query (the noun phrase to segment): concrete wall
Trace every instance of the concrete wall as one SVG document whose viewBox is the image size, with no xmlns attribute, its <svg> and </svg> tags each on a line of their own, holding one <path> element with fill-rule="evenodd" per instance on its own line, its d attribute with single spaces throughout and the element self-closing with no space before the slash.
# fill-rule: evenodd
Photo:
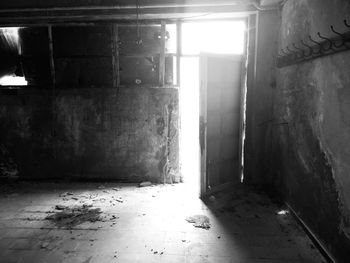
<svg viewBox="0 0 350 263">
<path fill-rule="evenodd" d="M 21 176 L 27 179 L 54 178 L 100 179 L 122 180 L 130 182 L 138 182 L 144 180 L 150 180 L 154 182 L 163 182 L 163 169 L 168 155 L 169 163 L 166 178 L 167 182 L 179 181 L 178 168 L 178 90 L 171 88 L 157 88 L 130 87 L 120 89 L 118 95 L 115 89 L 73 89 L 57 91 L 52 104 L 51 92 L 23 90 L 18 92 L 10 91 L 4 91 L 0 98 L 0 137 L 3 144 L 17 165 Z"/>
<path fill-rule="evenodd" d="M 308 62 L 282 68 L 277 71 L 277 87 L 274 97 L 274 122 L 271 126 L 273 141 L 272 151 L 275 161 L 274 166 L 275 170 L 268 179 L 283 194 L 285 198 L 339 262 L 348 262 L 350 253 L 350 121 L 350 51 L 316 59 Z M 311 34 L 315 39 L 318 31 L 326 36 L 331 36 L 330 25 L 334 25 L 337 31 L 345 32 L 346 28 L 343 23 L 343 19 L 350 19 L 350 2 L 346 0 L 296 0 L 286 2 L 282 11 L 282 23 L 280 33 L 280 48 L 284 48 L 305 39 Z"/>
</svg>

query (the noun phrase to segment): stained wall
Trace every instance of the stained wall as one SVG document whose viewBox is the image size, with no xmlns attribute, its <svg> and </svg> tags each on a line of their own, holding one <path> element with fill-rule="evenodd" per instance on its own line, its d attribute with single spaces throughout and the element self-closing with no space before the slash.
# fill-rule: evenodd
<svg viewBox="0 0 350 263">
<path fill-rule="evenodd" d="M 270 172 L 269 180 L 322 242 L 328 251 L 340 262 L 347 262 L 349 258 L 350 244 L 350 113 L 350 53 L 348 51 L 281 68 L 277 70 L 277 85 L 273 100 L 273 111 L 274 121 L 271 127 L 272 144 L 271 151 L 274 162 L 274 171 Z M 281 25 L 279 39 L 279 48 L 284 48 L 302 40 L 307 41 L 309 35 L 318 40 L 317 31 L 327 37 L 334 36 L 329 27 L 333 25 L 338 32 L 350 31 L 343 23 L 343 19 L 350 19 L 350 2 L 343 0 L 332 1 L 299 0 L 295 1 L 287 1 L 281 12 Z"/>
</svg>

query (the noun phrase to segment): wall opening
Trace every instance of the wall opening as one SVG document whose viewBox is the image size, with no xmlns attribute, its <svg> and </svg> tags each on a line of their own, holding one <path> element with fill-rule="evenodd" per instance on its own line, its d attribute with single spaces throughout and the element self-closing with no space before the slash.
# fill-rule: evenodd
<svg viewBox="0 0 350 263">
<path fill-rule="evenodd" d="M 185 182 L 191 185 L 191 189 L 193 189 L 199 193 L 200 183 L 200 166 L 199 133 L 199 87 L 200 83 L 199 74 L 199 58 L 201 53 L 210 53 L 222 55 L 235 55 L 244 54 L 245 50 L 245 43 L 246 25 L 244 20 L 231 20 L 229 21 L 212 21 L 190 22 L 183 22 L 181 29 L 181 46 L 180 93 L 180 114 L 181 118 L 180 147 L 180 156 L 181 172 Z"/>
<path fill-rule="evenodd" d="M 27 86 L 28 82 L 26 80 L 24 76 L 17 76 L 14 74 L 10 75 L 7 75 L 1 78 L 0 79 L 0 85 L 3 86 Z"/>
<path fill-rule="evenodd" d="M 21 48 L 19 36 L 19 27 L 8 27 L 6 28 L 0 28 L 0 53 L 3 58 L 3 63 L 0 68 L 0 86 L 25 86 L 28 84 L 23 74 L 21 63 Z"/>
</svg>

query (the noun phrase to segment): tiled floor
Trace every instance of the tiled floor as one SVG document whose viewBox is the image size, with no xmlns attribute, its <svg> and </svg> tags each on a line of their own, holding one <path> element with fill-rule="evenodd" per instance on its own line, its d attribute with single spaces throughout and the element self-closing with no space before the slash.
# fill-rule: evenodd
<svg viewBox="0 0 350 263">
<path fill-rule="evenodd" d="M 279 208 L 265 196 L 238 187 L 227 194 L 213 198 L 205 204 L 193 194 L 189 194 L 190 190 L 184 184 L 139 188 L 134 185 L 108 184 L 88 184 L 22 183 L 12 187 L 7 186 L 0 189 L 0 262 L 33 262 L 37 263 L 74 262 L 95 263 L 114 262 L 151 263 L 155 262 L 214 263 L 257 263 L 324 262 L 305 235 L 296 224 L 289 214 L 285 215 L 276 214 Z M 101 208 L 103 221 L 85 222 L 70 229 L 56 226 L 54 222 L 44 219 L 53 213 L 57 204 L 69 206 L 86 204 Z M 205 215 L 210 218 L 211 226 L 209 230 L 196 228 L 184 219 L 195 214 Z M 74 195 L 61 195 L 68 192 Z"/>
</svg>

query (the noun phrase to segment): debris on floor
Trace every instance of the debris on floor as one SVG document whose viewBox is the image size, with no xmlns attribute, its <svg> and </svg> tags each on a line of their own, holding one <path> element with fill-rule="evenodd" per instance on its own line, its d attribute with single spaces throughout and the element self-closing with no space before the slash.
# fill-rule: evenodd
<svg viewBox="0 0 350 263">
<path fill-rule="evenodd" d="M 123 199 L 119 197 L 120 198 L 115 198 L 115 201 L 122 203 L 125 201 Z"/>
<path fill-rule="evenodd" d="M 211 227 L 209 218 L 207 216 L 201 215 L 196 215 L 186 218 L 186 221 L 193 224 L 195 226 L 193 227 L 202 228 L 207 230 Z"/>
<path fill-rule="evenodd" d="M 102 184 L 90 183 L 33 183 L 21 182 L 15 185 L 10 184 L 0 185 L 0 223 L 2 227 L 0 245 L 2 254 L 0 262 L 22 262 L 24 253 L 32 256 L 27 260 L 38 262 L 148 262 L 197 262 L 242 262 L 237 256 L 243 254 L 253 257 L 246 260 L 242 258 L 243 262 L 298 262 L 319 263 L 324 262 L 308 238 L 295 220 L 290 212 L 284 215 L 276 215 L 277 211 L 288 210 L 285 206 L 273 203 L 266 195 L 258 194 L 249 187 L 236 187 L 228 191 L 215 194 L 215 202 L 204 202 L 191 193 L 187 193 L 186 185 L 162 185 L 140 188 L 138 184 L 124 184 L 106 183 L 103 190 L 96 189 Z M 17 193 L 18 197 L 9 199 L 3 193 Z M 192 221 L 197 223 L 197 227 L 210 226 L 209 230 L 194 228 Z M 58 197 L 62 193 L 73 193 L 64 197 Z M 123 203 L 116 202 L 116 198 L 122 198 Z M 77 197 L 79 201 L 73 201 L 70 197 Z M 210 250 L 212 255 L 205 257 Z M 190 224 L 185 220 L 189 216 Z M 116 193 L 113 188 L 119 189 Z"/>
<path fill-rule="evenodd" d="M 44 249 L 48 247 L 50 243 L 49 242 L 45 242 L 41 244 L 41 248 Z"/>
<path fill-rule="evenodd" d="M 274 212 L 277 214 L 275 215 L 285 215 L 289 214 L 289 211 L 287 210 L 282 210 Z"/>
<path fill-rule="evenodd" d="M 102 212 L 100 208 L 92 208 L 89 206 L 84 205 L 82 206 L 67 207 L 62 210 L 63 211 L 57 212 L 55 213 L 46 217 L 47 220 L 51 220 L 52 221 L 59 227 L 65 227 L 70 228 L 83 223 L 86 222 L 91 222 L 102 221 L 102 219 L 100 215 Z"/>
<path fill-rule="evenodd" d="M 139 184 L 139 187 L 147 187 L 152 185 L 152 183 L 148 181 L 144 182 L 143 182 Z"/>
<path fill-rule="evenodd" d="M 57 210 L 64 210 L 68 208 L 67 206 L 60 205 L 56 205 L 55 208 Z"/>
<path fill-rule="evenodd" d="M 59 195 L 61 197 L 66 197 L 70 195 L 72 195 L 74 194 L 70 192 L 66 192 Z"/>
<path fill-rule="evenodd" d="M 79 194 L 77 193 L 68 192 L 60 194 L 59 196 L 63 198 L 63 201 L 68 202 L 73 200 L 74 201 L 78 201 L 80 204 L 85 205 L 92 205 L 98 203 L 103 203 L 108 202 L 112 204 L 114 206 L 116 202 L 123 203 L 124 199 L 120 197 L 111 196 L 109 191 L 103 189 L 102 193 L 90 192 L 83 192 Z M 60 210 L 64 210 L 62 209 L 57 209 Z M 116 187 L 114 190 L 117 189 Z"/>
</svg>

